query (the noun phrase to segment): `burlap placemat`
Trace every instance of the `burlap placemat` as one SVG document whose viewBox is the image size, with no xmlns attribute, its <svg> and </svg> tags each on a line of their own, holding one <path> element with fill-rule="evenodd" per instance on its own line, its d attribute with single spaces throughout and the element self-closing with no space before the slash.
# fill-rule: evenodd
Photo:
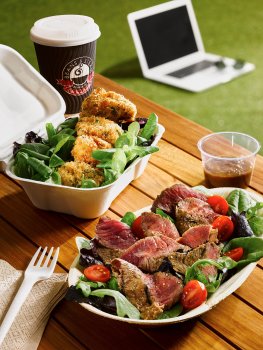
<svg viewBox="0 0 263 350">
<path fill-rule="evenodd" d="M 66 281 L 67 277 L 67 273 L 54 273 L 51 278 L 36 283 L 33 287 L 29 295 L 20 310 L 14 322 L 0 347 L 1 350 L 33 350 L 37 349 L 50 314 L 55 305 L 64 297 L 67 287 Z M 15 269 L 9 264 L 3 260 L 0 260 L 0 325 L 11 303 L 23 280 L 23 271 L 19 271 Z"/>
</svg>

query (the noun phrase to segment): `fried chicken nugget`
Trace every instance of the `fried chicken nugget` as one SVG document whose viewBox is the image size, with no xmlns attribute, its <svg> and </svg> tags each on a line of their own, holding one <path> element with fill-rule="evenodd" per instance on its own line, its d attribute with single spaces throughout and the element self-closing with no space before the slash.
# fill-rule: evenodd
<svg viewBox="0 0 263 350">
<path fill-rule="evenodd" d="M 94 150 L 101 149 L 105 149 L 112 148 L 112 145 L 108 142 L 96 136 L 88 135 L 80 135 L 82 136 L 77 136 L 73 147 L 71 153 L 74 158 L 75 161 L 82 162 L 91 163 L 95 164 L 98 162 L 96 160 L 92 158 L 92 151 Z"/>
<path fill-rule="evenodd" d="M 82 108 L 80 114 L 80 118 L 93 115 L 97 116 L 101 116 L 106 118 L 112 120 L 117 123 L 122 122 L 130 122 L 134 121 L 137 113 L 137 109 L 135 105 L 130 101 L 124 97 L 124 96 L 112 91 L 107 91 L 103 88 L 97 88 L 84 100 L 82 104 Z"/>
<path fill-rule="evenodd" d="M 103 172 L 101 169 L 93 167 L 93 166 L 87 163 L 83 162 L 78 162 L 70 161 L 72 162 L 67 162 L 62 165 L 62 166 L 58 168 L 58 171 L 61 177 L 62 184 L 66 186 L 76 187 L 80 187 L 83 178 L 86 179 L 93 179 L 99 187 L 104 180 L 104 177 Z"/>
<path fill-rule="evenodd" d="M 114 146 L 115 143 L 117 139 L 122 133 L 123 131 L 121 127 L 117 124 L 111 120 L 107 119 L 103 117 L 89 116 L 91 117 L 82 117 L 76 125 L 76 129 L 77 133 L 78 136 L 85 135 L 89 135 L 96 136 L 100 138 Z"/>
</svg>

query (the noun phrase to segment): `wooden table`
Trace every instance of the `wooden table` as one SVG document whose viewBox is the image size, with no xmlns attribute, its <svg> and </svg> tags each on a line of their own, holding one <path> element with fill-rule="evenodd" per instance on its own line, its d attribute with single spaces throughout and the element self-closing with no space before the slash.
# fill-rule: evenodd
<svg viewBox="0 0 263 350">
<path fill-rule="evenodd" d="M 262 291 L 263 287 L 262 260 L 247 280 L 236 292 L 220 303 L 217 307 L 198 318 L 182 323 L 160 328 L 142 328 L 101 318 L 90 313 L 75 303 L 63 301 L 53 311 L 38 349 L 51 349 L 132 350 L 213 349 L 262 349 L 262 342 L 263 321 L 262 317 L 263 305 Z M 159 143 L 160 151 L 152 155 L 149 163 L 143 175 L 127 187 L 114 201 L 106 214 L 114 218 L 120 218 L 127 210 L 132 211 L 151 204 L 153 199 L 163 189 L 177 182 L 183 182 L 191 187 L 204 182 L 199 152 L 196 146 L 198 140 L 210 131 L 140 96 L 99 75 L 96 75 L 96 85 L 121 93 L 136 104 L 139 116 L 147 116 L 154 111 L 159 117 L 159 121 L 166 129 L 162 139 Z M 18 269 L 25 269 L 37 246 L 61 246 L 61 251 L 56 272 L 68 270 L 77 252 L 75 245 L 75 236 L 92 236 L 97 220 L 85 220 L 66 215 L 35 209 L 22 189 L 4 174 L 0 174 L 1 183 L 0 190 L 0 258 L 4 259 Z M 263 194 L 263 157 L 258 156 L 256 167 L 250 189 Z"/>
</svg>

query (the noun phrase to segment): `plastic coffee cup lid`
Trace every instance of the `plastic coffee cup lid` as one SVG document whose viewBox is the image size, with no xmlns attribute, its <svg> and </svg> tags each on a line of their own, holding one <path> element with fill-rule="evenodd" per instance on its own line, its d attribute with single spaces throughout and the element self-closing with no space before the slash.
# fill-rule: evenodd
<svg viewBox="0 0 263 350">
<path fill-rule="evenodd" d="M 97 40 L 101 34 L 98 26 L 91 17 L 79 15 L 58 15 L 44 18 L 36 21 L 31 29 L 30 34 L 31 39 L 33 42 L 47 46 L 55 46 L 60 47 L 81 45 L 87 43 Z"/>
</svg>

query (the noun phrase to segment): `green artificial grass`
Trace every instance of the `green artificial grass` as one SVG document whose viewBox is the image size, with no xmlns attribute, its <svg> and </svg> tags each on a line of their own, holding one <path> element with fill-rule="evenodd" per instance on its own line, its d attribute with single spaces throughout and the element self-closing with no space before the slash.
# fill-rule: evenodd
<svg viewBox="0 0 263 350">
<path fill-rule="evenodd" d="M 0 0 L 0 43 L 10 46 L 17 50 L 33 65 L 38 68 L 33 45 L 29 38 L 30 29 L 36 19 L 57 14 L 83 14 L 93 17 L 100 27 L 102 34 L 97 43 L 96 72 L 100 73 L 128 88 L 214 131 L 237 131 L 247 133 L 257 138 L 263 144 L 262 120 L 263 116 L 263 9 L 262 0 L 192 0 L 203 39 L 206 51 L 224 56 L 243 59 L 256 65 L 255 71 L 232 81 L 198 94 L 192 93 L 152 81 L 143 78 L 130 32 L 127 21 L 127 13 L 158 4 L 161 1 L 147 0 L 84 0 L 80 1 L 64 0 Z"/>
</svg>

